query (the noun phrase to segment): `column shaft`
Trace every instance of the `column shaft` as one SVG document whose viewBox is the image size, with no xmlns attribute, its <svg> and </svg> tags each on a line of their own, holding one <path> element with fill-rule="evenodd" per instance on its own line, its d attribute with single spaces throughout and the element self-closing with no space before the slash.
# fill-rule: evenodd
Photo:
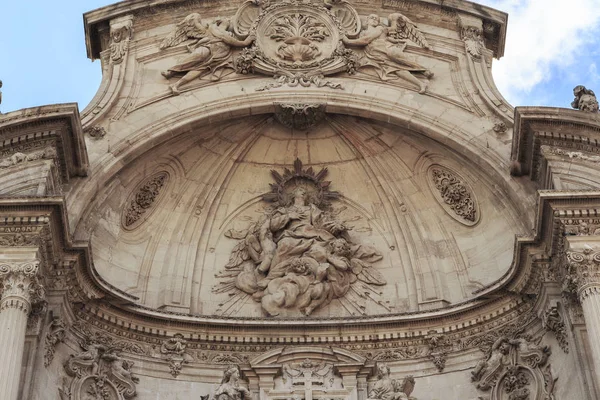
<svg viewBox="0 0 600 400">
<path fill-rule="evenodd" d="M 0 303 L 0 347 L 2 354 L 2 359 L 0 363 L 0 397 L 4 400 L 18 400 L 18 396 L 20 385 L 20 378 L 24 348 L 27 322 L 30 306 L 28 301 L 14 297 L 9 297 L 4 299 Z"/>
<path fill-rule="evenodd" d="M 580 294 L 580 298 L 586 324 L 588 337 L 588 341 L 591 347 L 591 357 L 593 361 L 595 381 L 600 384 L 600 287 L 595 286 L 584 289 Z"/>
</svg>

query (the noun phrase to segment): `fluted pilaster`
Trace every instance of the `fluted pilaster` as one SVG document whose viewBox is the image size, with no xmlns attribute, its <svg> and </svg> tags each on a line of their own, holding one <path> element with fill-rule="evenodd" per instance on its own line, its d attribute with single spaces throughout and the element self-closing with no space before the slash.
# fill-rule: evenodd
<svg viewBox="0 0 600 400">
<path fill-rule="evenodd" d="M 33 304 L 43 300 L 43 289 L 38 280 L 39 260 L 24 262 L 0 262 L 0 350 L 2 354 L 2 361 L 0 365 L 0 398 L 7 400 L 17 400 L 20 384 L 20 376 L 25 340 L 27 321 Z"/>
</svg>

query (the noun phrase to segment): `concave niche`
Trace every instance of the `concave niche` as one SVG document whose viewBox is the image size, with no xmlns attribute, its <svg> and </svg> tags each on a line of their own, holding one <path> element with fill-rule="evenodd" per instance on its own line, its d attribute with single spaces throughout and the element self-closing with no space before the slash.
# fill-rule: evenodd
<svg viewBox="0 0 600 400">
<path fill-rule="evenodd" d="M 91 235 L 95 266 L 102 277 L 124 291 L 140 297 L 140 304 L 162 310 L 228 317 L 280 317 L 295 318 L 392 314 L 445 307 L 475 296 L 478 290 L 500 278 L 511 265 L 514 236 L 526 231 L 513 206 L 481 168 L 474 167 L 468 160 L 425 136 L 391 125 L 343 115 L 328 115 L 309 130 L 297 130 L 281 125 L 271 116 L 256 116 L 196 129 L 148 152 L 117 174 L 95 199 L 81 227 Z"/>
</svg>

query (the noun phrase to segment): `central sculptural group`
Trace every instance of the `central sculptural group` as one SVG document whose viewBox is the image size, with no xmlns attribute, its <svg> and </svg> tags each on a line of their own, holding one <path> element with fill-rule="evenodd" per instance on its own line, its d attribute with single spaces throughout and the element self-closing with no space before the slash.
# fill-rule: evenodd
<svg viewBox="0 0 600 400">
<path fill-rule="evenodd" d="M 233 250 L 226 271 L 218 276 L 231 279 L 218 284 L 217 288 L 230 285 L 247 294 L 262 305 L 262 309 L 270 316 L 302 314 L 308 316 L 315 310 L 328 304 L 334 299 L 342 298 L 358 284 L 386 285 L 385 279 L 371 264 L 383 259 L 381 254 L 372 247 L 353 243 L 347 227 L 330 206 L 329 200 L 340 197 L 339 193 L 329 191 L 330 182 L 325 182 L 326 168 L 315 174 L 312 168 L 303 170 L 301 161 L 296 160 L 294 171 L 286 170 L 283 176 L 272 170 L 277 183 L 272 185 L 272 192 L 264 196 L 264 200 L 276 202 L 276 206 L 260 220 L 254 223 L 245 231 L 227 231 L 226 236 L 241 240 Z"/>
</svg>

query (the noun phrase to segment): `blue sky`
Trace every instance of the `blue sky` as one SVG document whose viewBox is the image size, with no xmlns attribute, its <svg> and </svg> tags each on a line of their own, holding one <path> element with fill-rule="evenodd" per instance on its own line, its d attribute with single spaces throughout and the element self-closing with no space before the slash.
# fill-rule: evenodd
<svg viewBox="0 0 600 400">
<path fill-rule="evenodd" d="M 508 33 L 505 58 L 494 62 L 493 72 L 497 85 L 512 105 L 542 105 L 568 107 L 572 99 L 572 88 L 580 83 L 600 93 L 600 0 L 481 0 L 477 1 L 509 13 Z M 81 110 L 88 104 L 98 88 L 101 77 L 100 61 L 92 62 L 86 58 L 82 13 L 113 3 L 109 0 L 22 0 L 4 2 L 2 9 L 3 18 L 0 24 L 0 78 L 3 82 L 3 99 L 0 110 L 4 112 L 51 103 L 78 102 Z"/>
</svg>

